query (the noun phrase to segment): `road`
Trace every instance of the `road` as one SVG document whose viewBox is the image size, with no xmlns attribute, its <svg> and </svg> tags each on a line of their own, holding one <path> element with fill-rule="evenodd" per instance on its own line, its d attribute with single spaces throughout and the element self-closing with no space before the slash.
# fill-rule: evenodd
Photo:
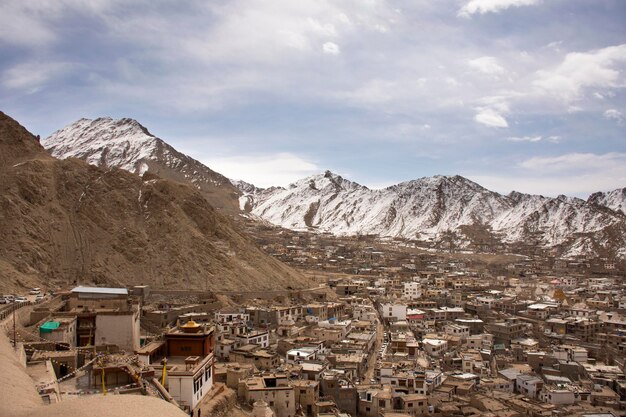
<svg viewBox="0 0 626 417">
<path fill-rule="evenodd" d="M 379 320 L 377 324 L 376 335 L 376 341 L 371 355 L 368 362 L 367 370 L 366 370 L 363 383 L 368 384 L 374 377 L 378 355 L 378 351 L 380 350 L 383 340 L 384 332 L 385 330 L 383 325 Z"/>
<path fill-rule="evenodd" d="M 384 325 L 383 319 L 375 304 L 371 298 L 370 299 L 376 310 L 378 317 L 378 321 L 376 331 L 376 340 L 374 348 L 372 353 L 369 359 L 367 370 L 364 377 L 364 383 L 368 384 L 374 377 L 376 366 L 378 359 L 378 353 L 382 345 L 385 331 L 386 330 Z"/>
</svg>

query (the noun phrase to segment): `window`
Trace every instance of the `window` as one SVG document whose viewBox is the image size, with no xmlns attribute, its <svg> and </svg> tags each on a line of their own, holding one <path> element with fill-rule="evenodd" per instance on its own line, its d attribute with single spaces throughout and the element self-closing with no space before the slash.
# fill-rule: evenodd
<svg viewBox="0 0 626 417">
<path fill-rule="evenodd" d="M 193 384 L 194 386 L 194 394 L 200 390 L 202 385 L 202 377 L 195 379 Z"/>
</svg>

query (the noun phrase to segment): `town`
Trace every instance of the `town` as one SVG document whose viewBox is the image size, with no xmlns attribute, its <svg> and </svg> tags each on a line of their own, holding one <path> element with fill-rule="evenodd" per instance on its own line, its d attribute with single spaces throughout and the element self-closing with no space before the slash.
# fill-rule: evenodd
<svg viewBox="0 0 626 417">
<path fill-rule="evenodd" d="M 559 259 L 544 253 L 523 255 L 459 252 L 452 249 L 424 250 L 407 241 L 335 238 L 331 236 L 282 230 L 279 234 L 261 227 L 254 232 L 258 244 L 273 256 L 311 276 L 318 286 L 305 289 L 221 292 L 206 289 L 158 289 L 143 285 L 123 289 L 76 285 L 44 296 L 32 294 L 37 300 L 10 303 L 2 308 L 3 323 L 45 402 L 54 403 L 74 396 L 140 394 L 161 398 L 194 416 L 261 416 L 366 417 L 418 415 L 447 416 L 622 416 L 626 407 L 626 297 L 623 266 L 606 259 Z"/>
</svg>

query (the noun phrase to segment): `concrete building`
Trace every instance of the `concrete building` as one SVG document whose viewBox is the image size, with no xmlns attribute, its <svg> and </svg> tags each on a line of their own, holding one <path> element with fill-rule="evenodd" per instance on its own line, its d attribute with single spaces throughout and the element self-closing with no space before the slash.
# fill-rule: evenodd
<svg viewBox="0 0 626 417">
<path fill-rule="evenodd" d="M 381 303 L 380 308 L 380 312 L 382 317 L 390 321 L 405 321 L 407 318 L 407 304 L 402 303 L 387 302 L 389 303 Z"/>
<path fill-rule="evenodd" d="M 257 345 L 245 345 L 231 351 L 229 356 L 229 360 L 240 364 L 249 364 L 253 365 L 258 369 L 263 371 L 274 369 L 280 365 L 280 358 L 275 352 L 264 349 Z"/>
<path fill-rule="evenodd" d="M 291 364 L 298 363 L 306 361 L 314 361 L 317 357 L 319 350 L 317 347 L 311 346 L 306 346 L 308 347 L 303 347 L 289 350 L 286 354 L 286 361 Z"/>
<path fill-rule="evenodd" d="M 441 339 L 423 339 L 422 342 L 424 350 L 429 356 L 435 357 L 439 357 L 443 355 L 448 349 L 448 341 Z"/>
<path fill-rule="evenodd" d="M 422 296 L 421 285 L 419 282 L 409 282 L 403 284 L 402 298 L 409 300 L 419 299 Z"/>
<path fill-rule="evenodd" d="M 282 374 L 267 374 L 260 376 L 254 376 L 243 380 L 239 382 L 238 395 L 241 400 L 251 405 L 258 401 L 265 401 L 277 417 L 294 417 L 296 412 L 296 402 L 294 389 L 291 385 L 286 375 Z"/>
<path fill-rule="evenodd" d="M 318 403 L 320 399 L 319 390 L 319 382 L 308 380 L 300 380 L 291 382 L 294 389 L 295 399 L 297 407 L 301 409 L 305 416 L 310 417 L 314 417 L 318 415 Z"/>
<path fill-rule="evenodd" d="M 535 376 L 531 375 L 524 374 L 520 374 L 516 376 L 516 391 L 530 398 L 537 398 L 543 387 L 543 381 L 539 378 Z"/>
<path fill-rule="evenodd" d="M 444 332 L 449 335 L 458 336 L 459 336 L 463 339 L 464 339 L 470 336 L 470 328 L 467 326 L 460 325 L 456 324 L 449 324 L 444 327 Z"/>
<path fill-rule="evenodd" d="M 121 350 L 134 351 L 139 348 L 140 330 L 140 316 L 139 301 L 130 297 L 126 288 L 76 287 L 71 292 L 64 310 L 56 314 L 70 317 L 73 316 L 77 318 L 77 346 L 96 345 L 117 345 Z"/>
<path fill-rule="evenodd" d="M 57 317 L 49 320 L 39 327 L 39 332 L 40 338 L 47 340 L 65 344 L 72 348 L 76 346 L 77 322 L 76 317 Z"/>
<path fill-rule="evenodd" d="M 554 387 L 544 386 L 539 395 L 539 399 L 546 403 L 558 405 L 570 405 L 575 403 L 576 401 L 575 395 L 573 391 L 568 389 Z"/>
<path fill-rule="evenodd" d="M 168 369 L 166 387 L 174 399 L 183 407 L 188 410 L 193 410 L 202 400 L 211 389 L 213 385 L 213 377 L 212 373 L 213 365 L 213 353 L 203 357 L 197 356 L 190 356 L 183 358 L 170 358 L 167 363 Z"/>
</svg>

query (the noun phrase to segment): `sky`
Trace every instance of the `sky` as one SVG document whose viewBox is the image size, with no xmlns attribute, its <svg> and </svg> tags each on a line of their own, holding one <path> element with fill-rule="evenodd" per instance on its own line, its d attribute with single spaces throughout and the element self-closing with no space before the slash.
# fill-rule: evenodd
<svg viewBox="0 0 626 417">
<path fill-rule="evenodd" d="M 0 0 L 0 109 L 43 138 L 77 119 L 106 116 L 135 118 L 161 139 L 228 177 L 262 186 L 283 185 L 327 169 L 374 189 L 430 175 L 463 175 L 494 191 L 587 197 L 590 193 L 626 187 L 626 2 L 621 0 L 188 0 L 183 2 L 159 0 Z"/>
</svg>

